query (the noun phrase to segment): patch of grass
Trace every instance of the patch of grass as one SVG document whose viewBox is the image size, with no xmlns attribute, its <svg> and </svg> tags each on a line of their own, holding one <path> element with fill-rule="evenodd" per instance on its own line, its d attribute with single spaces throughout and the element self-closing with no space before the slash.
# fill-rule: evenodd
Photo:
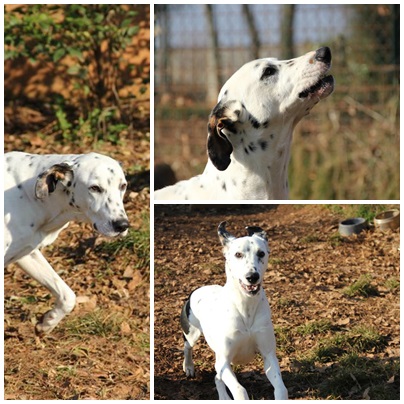
<svg viewBox="0 0 404 404">
<path fill-rule="evenodd" d="M 399 361 L 385 362 L 381 360 L 361 357 L 356 354 L 346 354 L 338 363 L 320 385 L 319 390 L 319 395 L 328 398 L 332 397 L 336 399 L 343 397 L 377 399 L 382 400 L 395 399 L 399 399 L 399 388 L 389 381 L 394 376 L 399 374 Z"/>
<path fill-rule="evenodd" d="M 129 250 L 135 254 L 137 258 L 133 261 L 136 261 L 135 268 L 148 267 L 150 262 L 150 241 L 149 218 L 148 214 L 142 217 L 142 226 L 138 229 L 129 228 L 127 236 L 111 241 L 105 241 L 95 248 L 98 252 L 106 254 L 110 256 L 115 256 L 123 250 Z"/>
<path fill-rule="evenodd" d="M 332 325 L 330 321 L 325 319 L 323 320 L 316 321 L 308 323 L 307 323 L 296 328 L 296 333 L 300 334 L 301 335 L 305 335 L 318 334 L 323 333 L 331 329 Z"/>
<path fill-rule="evenodd" d="M 106 314 L 102 309 L 98 309 L 81 316 L 73 316 L 66 321 L 63 326 L 67 333 L 73 336 L 83 337 L 91 335 L 91 336 L 114 337 L 120 335 L 120 326 L 125 319 L 116 313 L 111 314 L 111 313 Z"/>
<path fill-rule="evenodd" d="M 354 352 L 381 351 L 386 345 L 386 338 L 378 333 L 374 328 L 362 325 L 358 325 L 360 326 L 355 327 L 348 333 L 346 343 Z"/>
<path fill-rule="evenodd" d="M 321 238 L 319 236 L 312 234 L 301 238 L 300 241 L 300 242 L 305 243 L 313 243 L 321 241 Z"/>
<path fill-rule="evenodd" d="M 342 218 L 355 217 L 361 217 L 365 219 L 370 223 L 373 222 L 374 217 L 379 213 L 386 209 L 386 205 L 378 204 L 361 204 L 341 205 L 337 205 L 334 204 L 330 205 L 324 205 L 327 209 L 336 214 Z"/>
<path fill-rule="evenodd" d="M 400 289 L 400 283 L 398 279 L 394 277 L 386 280 L 385 284 L 384 284 L 386 288 L 390 290 L 392 292 Z"/>
<path fill-rule="evenodd" d="M 276 306 L 280 308 L 285 307 L 295 307 L 299 305 L 294 299 L 290 299 L 286 297 L 281 297 L 275 302 Z"/>
<path fill-rule="evenodd" d="M 345 242 L 345 240 L 343 236 L 341 236 L 338 232 L 333 234 L 329 237 L 329 241 L 331 245 L 331 246 L 336 247 L 340 246 L 341 244 Z"/>
<path fill-rule="evenodd" d="M 287 327 L 283 327 L 275 326 L 274 329 L 276 338 L 277 350 L 284 352 L 286 354 L 290 354 L 294 352 L 295 351 L 295 347 L 292 342 L 293 338 L 292 339 L 293 334 L 291 330 Z"/>
<path fill-rule="evenodd" d="M 371 327 L 360 325 L 346 332 L 339 332 L 327 337 L 320 339 L 317 345 L 305 355 L 298 360 L 311 363 L 313 366 L 315 362 L 324 363 L 337 360 L 346 355 L 357 355 L 362 353 L 382 351 L 386 344 L 386 338 Z"/>
<path fill-rule="evenodd" d="M 357 296 L 361 296 L 366 297 L 379 295 L 378 294 L 377 288 L 371 285 L 372 277 L 368 274 L 364 274 L 356 281 L 351 285 L 343 289 L 342 293 L 347 296 L 352 297 Z"/>
</svg>

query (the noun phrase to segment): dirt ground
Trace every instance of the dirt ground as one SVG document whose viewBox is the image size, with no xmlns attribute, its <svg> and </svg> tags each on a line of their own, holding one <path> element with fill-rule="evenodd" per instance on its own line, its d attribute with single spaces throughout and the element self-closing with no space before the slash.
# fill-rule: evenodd
<svg viewBox="0 0 404 404">
<path fill-rule="evenodd" d="M 150 363 L 150 284 L 149 255 L 149 151 L 150 143 L 147 116 L 142 127 L 122 137 L 119 146 L 106 143 L 95 145 L 61 145 L 50 138 L 44 139 L 31 132 L 24 135 L 5 135 L 5 151 L 16 150 L 38 153 L 79 153 L 91 150 L 110 155 L 122 163 L 127 175 L 129 185 L 125 198 L 125 205 L 131 225 L 129 236 L 120 240 L 104 238 L 95 233 L 89 225 L 72 223 L 44 253 L 53 267 L 77 295 L 77 303 L 73 312 L 61 322 L 51 334 L 40 339 L 35 336 L 34 325 L 40 315 L 47 311 L 54 302 L 48 291 L 26 275 L 15 264 L 5 268 L 4 293 L 5 300 L 4 351 L 5 399 L 149 399 Z"/>
<path fill-rule="evenodd" d="M 261 226 L 268 232 L 271 255 L 265 279 L 265 289 L 271 305 L 278 347 L 277 352 L 285 384 L 292 399 L 399 399 L 400 314 L 399 299 L 399 230 L 385 232 L 372 228 L 350 238 L 342 238 L 338 233 L 338 222 L 343 219 L 346 210 L 328 206 L 310 205 L 246 205 L 220 206 L 156 205 L 155 210 L 155 239 L 154 243 L 155 283 L 155 346 L 154 383 L 155 399 L 170 400 L 193 399 L 217 399 L 214 381 L 214 355 L 201 338 L 194 351 L 197 377 L 188 380 L 182 371 L 183 341 L 179 320 L 182 305 L 191 291 L 205 284 L 224 284 L 224 262 L 216 230 L 219 222 L 228 220 L 228 230 L 234 235 L 245 235 L 244 226 L 249 225 Z M 258 358 L 250 365 L 236 368 L 238 378 L 253 399 L 273 399 L 273 391 L 262 370 L 262 361 Z M 364 288 L 349 295 L 347 290 L 360 279 L 369 281 Z"/>
</svg>

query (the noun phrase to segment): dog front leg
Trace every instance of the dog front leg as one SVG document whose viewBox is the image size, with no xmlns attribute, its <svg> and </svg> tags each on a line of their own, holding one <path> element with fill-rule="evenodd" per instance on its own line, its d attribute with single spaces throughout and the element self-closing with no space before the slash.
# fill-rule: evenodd
<svg viewBox="0 0 404 404">
<path fill-rule="evenodd" d="M 288 392 L 283 382 L 279 365 L 275 352 L 276 351 L 271 351 L 270 353 L 264 356 L 264 370 L 266 375 L 268 379 L 271 383 L 274 388 L 274 392 L 275 400 L 288 400 Z"/>
<path fill-rule="evenodd" d="M 249 398 L 246 390 L 238 381 L 232 369 L 230 362 L 224 358 L 225 359 L 218 359 L 217 357 L 215 367 L 216 372 L 215 381 L 219 396 L 219 400 L 249 400 Z M 232 399 L 228 394 L 226 390 L 226 386 L 230 391 L 233 397 Z"/>
<path fill-rule="evenodd" d="M 76 298 L 74 293 L 57 274 L 39 250 L 34 250 L 32 253 L 18 260 L 17 263 L 25 272 L 37 281 L 43 286 L 47 288 L 56 299 L 55 307 L 44 314 L 40 322 L 36 323 L 36 330 L 37 334 L 50 333 L 65 316 L 72 311 L 75 305 Z"/>
</svg>

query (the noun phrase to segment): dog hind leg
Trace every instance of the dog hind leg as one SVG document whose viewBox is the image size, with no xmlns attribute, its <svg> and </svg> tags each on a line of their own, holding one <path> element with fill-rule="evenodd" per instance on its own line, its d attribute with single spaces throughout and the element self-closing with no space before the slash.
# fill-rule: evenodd
<svg viewBox="0 0 404 404">
<path fill-rule="evenodd" d="M 181 324 L 184 336 L 184 354 L 183 369 L 187 377 L 195 377 L 195 371 L 192 357 L 193 347 L 199 338 L 201 334 L 201 329 L 191 323 L 191 319 L 192 313 L 190 306 L 190 300 L 188 300 L 183 307 L 181 314 Z"/>
</svg>

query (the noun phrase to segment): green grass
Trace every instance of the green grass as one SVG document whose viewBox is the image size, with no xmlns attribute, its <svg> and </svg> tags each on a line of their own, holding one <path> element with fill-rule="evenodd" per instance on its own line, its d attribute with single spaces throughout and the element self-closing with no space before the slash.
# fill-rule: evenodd
<svg viewBox="0 0 404 404">
<path fill-rule="evenodd" d="M 399 290 L 400 286 L 400 282 L 397 278 L 393 277 L 388 279 L 387 279 L 384 285 L 388 289 L 392 292 Z"/>
<path fill-rule="evenodd" d="M 365 297 L 374 296 L 378 295 L 378 289 L 371 284 L 372 278 L 371 274 L 364 274 L 356 281 L 351 285 L 343 289 L 342 293 L 349 297 L 361 296 Z"/>
<path fill-rule="evenodd" d="M 126 319 L 118 313 L 106 313 L 103 309 L 98 309 L 81 316 L 73 316 L 68 318 L 63 327 L 69 335 L 77 337 L 94 336 L 108 337 L 120 335 L 120 326 Z"/>
<path fill-rule="evenodd" d="M 379 333 L 373 328 L 366 325 L 359 325 L 350 329 L 339 329 L 326 320 L 322 321 L 313 322 L 293 328 L 277 329 L 277 336 L 284 351 L 290 352 L 289 357 L 297 369 L 289 375 L 292 384 L 297 383 L 302 380 L 312 386 L 312 392 L 313 398 L 339 399 L 344 398 L 399 399 L 399 387 L 392 382 L 399 376 L 399 359 L 386 359 L 374 357 L 375 353 L 382 352 L 387 344 L 387 338 Z M 302 353 L 300 349 L 292 350 L 288 345 L 296 334 L 305 335 L 316 335 L 315 345 Z"/>
<path fill-rule="evenodd" d="M 301 325 L 296 328 L 296 332 L 299 334 L 304 335 L 311 335 L 323 333 L 331 329 L 331 325 L 332 326 L 330 321 L 323 319 L 325 320 L 321 320 L 307 323 L 303 325 Z"/>
<path fill-rule="evenodd" d="M 324 205 L 327 209 L 336 214 L 342 218 L 361 217 L 365 219 L 370 223 L 372 223 L 375 216 L 379 213 L 387 209 L 386 205 L 378 204 L 362 204 L 340 205 L 333 204 L 331 205 Z"/>
<path fill-rule="evenodd" d="M 394 399 L 399 399 L 399 391 L 392 383 L 388 383 L 392 376 L 399 374 L 399 360 L 387 361 L 362 357 L 354 353 L 350 353 L 341 357 L 339 362 L 331 373 L 320 385 L 319 392 L 319 396 L 337 399 L 343 397 L 366 398 L 383 400 Z"/>
<path fill-rule="evenodd" d="M 111 241 L 106 241 L 100 244 L 96 249 L 98 252 L 106 254 L 110 256 L 115 256 L 124 250 L 128 250 L 132 253 L 136 255 L 134 268 L 148 267 L 150 263 L 150 243 L 149 216 L 145 214 L 142 218 L 142 226 L 138 229 L 129 228 L 127 236 Z"/>
<path fill-rule="evenodd" d="M 314 243 L 322 241 L 320 240 L 322 239 L 318 236 L 313 234 L 310 234 L 300 239 L 301 242 L 304 243 Z"/>
</svg>

